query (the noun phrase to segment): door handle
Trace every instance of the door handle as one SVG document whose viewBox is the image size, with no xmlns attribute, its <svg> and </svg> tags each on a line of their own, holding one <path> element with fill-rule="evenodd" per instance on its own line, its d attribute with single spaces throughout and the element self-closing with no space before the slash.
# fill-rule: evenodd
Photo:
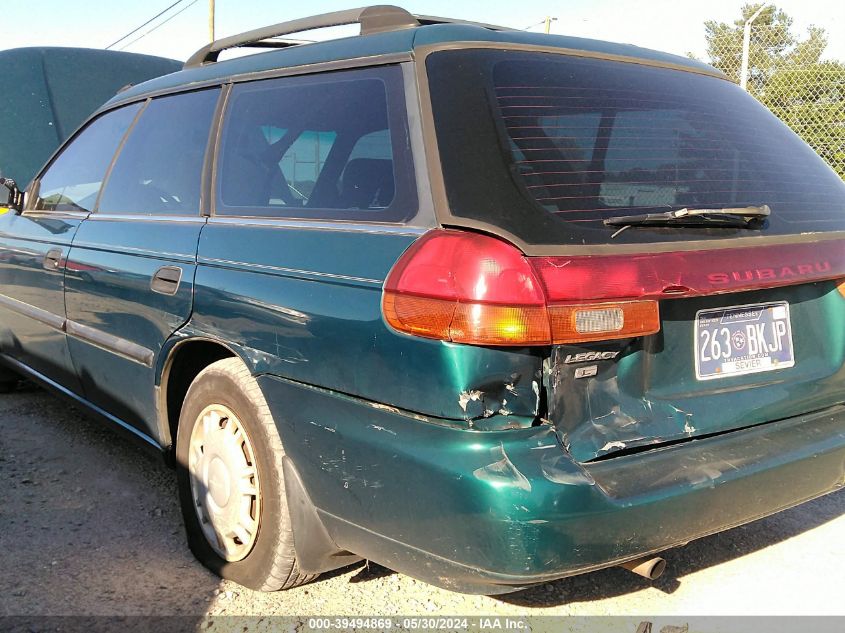
<svg viewBox="0 0 845 633">
<path fill-rule="evenodd" d="M 154 273 L 151 283 L 151 290 L 157 293 L 167 295 L 175 295 L 178 290 L 181 280 L 183 271 L 180 267 L 172 266 L 163 266 Z"/>
<path fill-rule="evenodd" d="M 53 271 L 58 270 L 61 264 L 62 256 L 62 248 L 51 248 L 45 255 L 42 261 L 42 265 L 45 270 Z"/>
</svg>

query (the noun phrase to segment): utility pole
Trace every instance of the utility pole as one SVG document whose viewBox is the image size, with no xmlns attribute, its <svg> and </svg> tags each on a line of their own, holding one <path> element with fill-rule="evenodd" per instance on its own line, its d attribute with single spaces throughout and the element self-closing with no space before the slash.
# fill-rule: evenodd
<svg viewBox="0 0 845 633">
<path fill-rule="evenodd" d="M 209 41 L 212 42 L 215 40 L 215 0 L 209 0 L 209 16 L 208 21 L 209 37 Z"/>
<path fill-rule="evenodd" d="M 750 45 L 751 27 L 753 23 L 767 6 L 769 2 L 764 2 L 759 8 L 744 24 L 742 57 L 740 75 L 740 84 L 741 88 L 747 91 L 748 65 L 749 65 Z"/>
<path fill-rule="evenodd" d="M 550 33 L 550 29 L 551 23 L 552 21 L 556 21 L 557 19 L 556 17 L 546 16 L 545 21 L 545 33 L 548 34 Z"/>
</svg>

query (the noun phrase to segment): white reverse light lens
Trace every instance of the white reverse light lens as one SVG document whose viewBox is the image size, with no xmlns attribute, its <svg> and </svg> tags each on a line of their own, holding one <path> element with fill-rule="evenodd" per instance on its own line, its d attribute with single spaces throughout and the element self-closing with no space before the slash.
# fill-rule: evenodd
<svg viewBox="0 0 845 633">
<path fill-rule="evenodd" d="M 616 307 L 614 308 L 582 310 L 577 310 L 575 314 L 575 328 L 578 333 L 614 332 L 622 329 L 624 325 L 624 314 L 621 308 Z"/>
</svg>

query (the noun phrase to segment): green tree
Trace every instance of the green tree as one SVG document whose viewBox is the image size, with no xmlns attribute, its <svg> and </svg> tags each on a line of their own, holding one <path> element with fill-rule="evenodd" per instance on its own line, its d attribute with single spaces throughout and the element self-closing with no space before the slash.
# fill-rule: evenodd
<svg viewBox="0 0 845 633">
<path fill-rule="evenodd" d="M 753 23 L 749 51 L 748 90 L 813 147 L 841 175 L 845 179 L 845 63 L 821 60 L 828 41 L 825 29 L 811 26 L 803 36 L 796 33 L 790 16 L 776 6 L 767 6 Z M 741 10 L 741 17 L 729 24 L 712 20 L 705 22 L 708 61 L 739 84 L 744 24 L 759 8 L 761 4 L 745 4 Z"/>
</svg>

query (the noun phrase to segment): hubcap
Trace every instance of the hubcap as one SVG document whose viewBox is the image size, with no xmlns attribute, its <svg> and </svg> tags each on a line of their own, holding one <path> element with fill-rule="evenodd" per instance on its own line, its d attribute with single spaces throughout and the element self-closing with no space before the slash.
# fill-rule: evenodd
<svg viewBox="0 0 845 633">
<path fill-rule="evenodd" d="M 196 420 L 191 434 L 188 465 L 193 502 L 204 535 L 215 552 L 229 562 L 243 560 L 253 548 L 258 531 L 260 514 L 260 489 L 254 453 L 249 439 L 236 415 L 224 405 L 214 404 L 205 408 Z"/>
</svg>

